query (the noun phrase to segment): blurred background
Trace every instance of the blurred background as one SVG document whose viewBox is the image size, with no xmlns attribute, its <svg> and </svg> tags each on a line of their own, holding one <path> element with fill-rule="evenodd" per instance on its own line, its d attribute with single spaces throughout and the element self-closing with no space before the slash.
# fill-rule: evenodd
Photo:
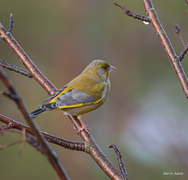
<svg viewBox="0 0 188 180">
<path fill-rule="evenodd" d="M 116 72 L 111 74 L 111 82 L 112 86 L 110 94 L 105 104 L 99 109 L 83 116 L 83 121 L 89 125 L 92 135 L 102 150 L 118 169 L 117 157 L 112 149 L 107 149 L 108 145 L 114 143 L 119 147 L 130 179 L 149 180 L 173 179 L 184 180 L 188 179 L 188 103 L 175 74 L 152 26 L 124 15 L 123 10 L 115 6 L 113 1 L 105 0 L 101 1 L 83 0 L 53 0 L 13 1 L 7 0 L 0 2 L 0 22 L 8 29 L 10 13 L 14 14 L 14 23 L 13 36 L 43 73 L 58 88 L 62 87 L 77 75 L 94 59 L 104 59 L 117 68 Z M 59 178 L 45 157 L 28 144 L 24 146 L 23 150 L 20 154 L 21 143 L 0 151 L 0 172 L 2 180 L 15 179 L 25 179 L 29 180 L 38 179 L 54 180 Z M 165 0 L 161 1 L 153 0 L 153 4 L 178 56 L 183 48 L 173 26 L 176 22 L 180 27 L 183 38 L 187 43 L 188 21 L 188 4 L 183 0 Z M 63 166 L 71 179 L 95 180 L 96 179 L 109 179 L 89 156 L 85 153 L 68 150 L 51 144 L 52 148 L 56 151 Z M 37 118 L 36 122 L 42 131 L 73 141 L 82 141 L 67 118 L 60 112 L 49 112 Z M 47 93 L 33 80 L 10 71 L 5 70 L 30 111 L 35 110 L 42 101 L 49 97 Z M 0 113 L 21 122 L 25 123 L 24 119 L 13 102 L 0 95 Z M 8 63 L 24 68 L 19 60 L 7 44 L 0 40 L 0 59 L 5 59 Z M 136 13 L 146 15 L 141 1 L 133 0 L 116 0 L 116 2 Z M 9 132 L 0 137 L 0 144 L 5 145 L 23 138 L 20 134 Z M 185 71 L 188 72 L 188 56 L 186 55 L 182 63 Z M 171 172 L 181 173 L 181 175 L 164 175 Z M 6 90 L 5 86 L 0 81 L 0 90 Z"/>
</svg>

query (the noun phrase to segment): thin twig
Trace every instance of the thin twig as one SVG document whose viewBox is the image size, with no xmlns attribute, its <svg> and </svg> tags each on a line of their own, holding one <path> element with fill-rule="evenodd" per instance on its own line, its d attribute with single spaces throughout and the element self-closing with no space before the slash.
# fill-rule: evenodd
<svg viewBox="0 0 188 180">
<path fill-rule="evenodd" d="M 0 91 L 0 94 L 5 96 L 11 99 L 12 100 L 17 101 L 17 97 L 13 94 L 5 92 L 6 91 Z"/>
<path fill-rule="evenodd" d="M 180 27 L 176 24 L 174 24 L 174 26 L 176 30 L 176 32 L 180 40 L 184 47 L 185 49 L 185 44 L 183 40 L 182 36 L 180 32 Z"/>
<path fill-rule="evenodd" d="M 14 20 L 12 12 L 10 15 L 10 19 L 9 23 L 8 32 L 12 34 L 13 30 L 13 26 Z"/>
<path fill-rule="evenodd" d="M 117 158 L 117 159 L 119 163 L 120 170 L 123 175 L 126 179 L 127 180 L 128 180 L 128 176 L 126 170 L 122 159 L 122 155 L 120 151 L 116 145 L 114 144 L 112 144 L 107 147 L 109 148 L 113 148 L 115 151 L 118 157 Z"/>
<path fill-rule="evenodd" d="M 9 64 L 4 60 L 1 60 L 0 58 L 0 66 L 9 70 L 12 71 L 19 73 L 22 75 L 26 76 L 27 77 L 32 78 L 32 77 L 29 72 L 19 67 Z"/>
<path fill-rule="evenodd" d="M 188 44 L 187 44 L 180 54 L 177 59 L 180 61 L 182 61 L 186 53 L 188 53 Z"/>
<path fill-rule="evenodd" d="M 1 145 L 0 143 L 0 150 L 7 148 L 16 144 L 24 142 L 22 140 L 18 140 L 18 141 L 13 142 L 6 145 Z"/>
<path fill-rule="evenodd" d="M 23 129 L 22 132 L 22 144 L 20 148 L 20 152 L 19 150 L 20 154 L 23 150 L 26 140 L 26 135 L 27 137 L 26 130 L 27 129 Z"/>
<path fill-rule="evenodd" d="M 150 19 L 149 21 L 148 17 L 143 16 L 132 12 L 128 9 L 116 3 L 113 3 L 118 7 L 119 7 L 124 10 L 124 13 L 129 16 L 142 21 L 145 23 L 147 22 L 150 23 Z"/>
<path fill-rule="evenodd" d="M 176 32 L 180 40 L 183 45 L 184 48 L 180 54 L 177 59 L 180 61 L 182 61 L 186 53 L 188 53 L 188 43 L 186 46 L 184 42 L 184 41 L 180 32 L 180 27 L 176 24 L 174 24 L 174 26 L 176 30 Z"/>
</svg>

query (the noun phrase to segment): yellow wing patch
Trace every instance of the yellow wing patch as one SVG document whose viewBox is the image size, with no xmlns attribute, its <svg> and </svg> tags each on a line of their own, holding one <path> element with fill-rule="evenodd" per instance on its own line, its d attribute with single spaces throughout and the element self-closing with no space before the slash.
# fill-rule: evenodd
<svg viewBox="0 0 188 180">
<path fill-rule="evenodd" d="M 49 103 L 51 103 L 55 102 L 55 99 L 59 96 L 65 93 L 70 90 L 71 90 L 68 86 L 64 89 L 52 99 Z"/>
<path fill-rule="evenodd" d="M 102 99 L 99 99 L 98 101 L 91 103 L 81 103 L 67 106 L 59 106 L 58 109 L 63 109 L 72 108 L 85 106 L 99 103 Z"/>
</svg>

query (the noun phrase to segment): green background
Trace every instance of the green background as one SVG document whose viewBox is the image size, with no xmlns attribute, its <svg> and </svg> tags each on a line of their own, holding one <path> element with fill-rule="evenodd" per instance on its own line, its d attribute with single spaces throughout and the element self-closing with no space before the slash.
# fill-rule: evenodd
<svg viewBox="0 0 188 180">
<path fill-rule="evenodd" d="M 106 148 L 110 144 L 116 144 L 121 151 L 126 168 L 130 179 L 149 180 L 174 179 L 183 180 L 188 179 L 188 115 L 187 110 L 188 101 L 185 96 L 156 34 L 151 25 L 146 25 L 142 22 L 126 16 L 121 9 L 115 6 L 113 1 L 105 0 L 101 1 L 83 0 L 48 0 L 18 1 L 0 0 L 0 21 L 7 29 L 11 12 L 14 16 L 14 23 L 13 36 L 43 73 L 58 88 L 62 87 L 77 75 L 94 59 L 104 59 L 117 68 L 116 72 L 111 74 L 111 82 L 112 86 L 110 94 L 105 104 L 97 110 L 83 116 L 83 121 L 89 125 L 92 135 L 105 154 L 113 163 L 119 169 L 114 150 Z M 37 179 L 54 180 L 58 177 L 46 158 L 27 143 L 20 154 L 21 144 L 17 144 L 0 151 L 0 179 L 6 180 L 11 179 Z M 173 26 L 176 22 L 180 27 L 183 38 L 187 43 L 188 35 L 188 4 L 183 0 L 165 0 L 161 1 L 153 0 L 153 4 L 177 54 L 179 54 L 183 48 Z M 50 145 L 57 153 L 62 164 L 71 179 L 109 179 L 87 154 L 65 149 L 56 145 Z M 73 141 L 82 141 L 67 118 L 60 112 L 49 112 L 37 118 L 36 122 L 42 131 Z M 30 111 L 35 110 L 41 102 L 49 97 L 45 91 L 33 80 L 5 69 L 20 95 Z M 0 113 L 21 122 L 25 123 L 24 119 L 13 102 L 0 95 Z M 7 44 L 0 40 L 0 59 L 5 59 L 8 63 L 23 67 L 19 60 Z M 146 15 L 141 1 L 133 0 L 115 1 L 136 13 Z M 0 144 L 5 145 L 20 140 L 22 136 L 16 133 L 8 132 L 0 137 Z M 185 72 L 188 70 L 187 54 L 182 62 Z M 182 172 L 184 175 L 162 175 L 171 172 Z M 6 90 L 5 86 L 0 81 L 0 90 Z"/>
</svg>

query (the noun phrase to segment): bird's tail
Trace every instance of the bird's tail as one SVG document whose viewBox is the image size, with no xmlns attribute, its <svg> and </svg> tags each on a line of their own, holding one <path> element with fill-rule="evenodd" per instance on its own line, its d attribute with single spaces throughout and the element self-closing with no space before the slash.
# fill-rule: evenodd
<svg viewBox="0 0 188 180">
<path fill-rule="evenodd" d="M 36 110 L 31 113 L 30 112 L 30 117 L 33 119 L 35 119 L 37 116 L 46 111 L 46 109 L 42 109 L 40 108 Z"/>
</svg>

